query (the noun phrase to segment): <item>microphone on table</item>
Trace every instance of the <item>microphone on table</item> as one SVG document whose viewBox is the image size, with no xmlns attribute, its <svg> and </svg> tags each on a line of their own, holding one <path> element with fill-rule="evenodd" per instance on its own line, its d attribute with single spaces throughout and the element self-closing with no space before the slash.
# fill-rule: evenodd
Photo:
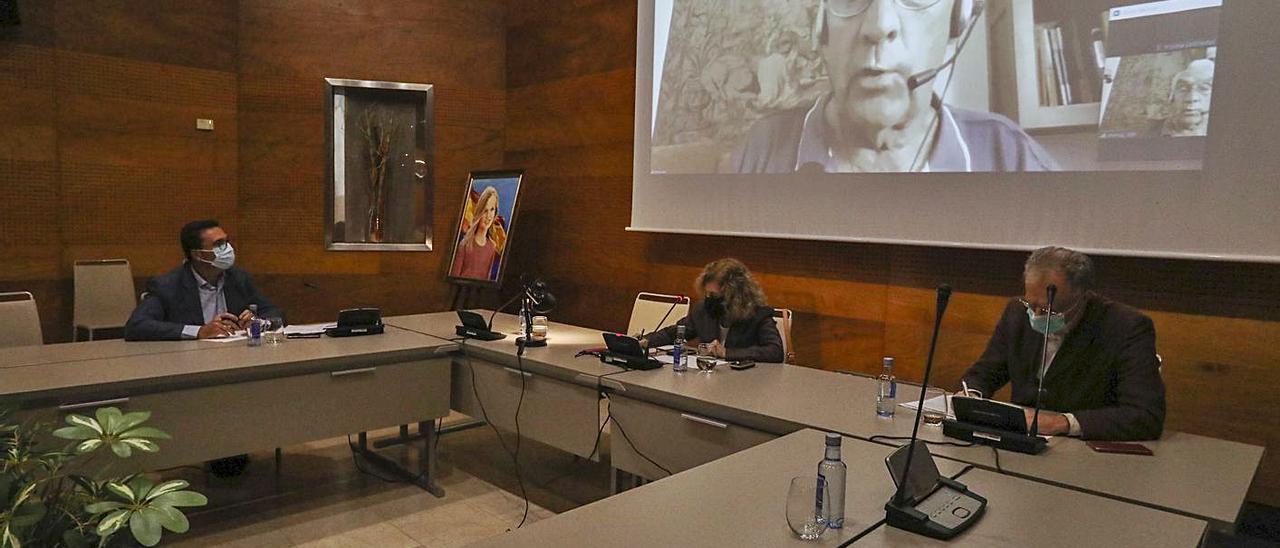
<svg viewBox="0 0 1280 548">
<path fill-rule="evenodd" d="M 941 540 L 953 538 L 972 525 L 984 514 L 987 500 L 969 490 L 967 486 L 953 479 L 941 476 L 925 444 L 918 441 L 919 427 L 925 406 L 925 400 L 942 319 L 952 291 L 948 284 L 941 284 L 937 289 L 936 315 L 910 442 L 893 453 L 885 460 L 896 485 L 894 494 L 885 505 L 885 523 L 892 527 Z M 899 468 L 896 463 L 904 460 L 905 464 Z"/>
<path fill-rule="evenodd" d="M 945 283 L 938 286 L 937 291 L 935 320 L 933 330 L 920 396 L 917 408 L 917 416 L 914 422 L 904 469 L 910 472 L 916 443 L 921 415 L 925 409 L 924 402 L 932 367 L 938 334 L 940 330 L 940 325 L 952 291 L 951 285 Z M 903 481 L 898 487 L 893 499 L 894 503 L 900 504 L 908 481 Z"/>
<path fill-rule="evenodd" d="M 939 73 L 955 63 L 972 33 L 974 27 L 984 8 L 984 2 L 978 1 L 974 3 L 972 14 L 966 24 L 965 30 L 960 41 L 955 49 L 945 62 L 937 66 L 911 75 L 908 79 L 907 84 L 908 90 L 912 91 L 936 78 Z"/>
<path fill-rule="evenodd" d="M 670 315 L 679 304 L 688 302 L 688 297 L 684 295 L 677 295 L 668 310 L 660 320 L 652 331 L 653 332 L 660 330 L 662 326 L 669 317 Z"/>
<path fill-rule="evenodd" d="M 1038 436 L 1038 417 L 1040 412 L 1044 378 L 1048 363 L 1048 349 L 1049 329 L 1047 328 L 1052 317 L 1053 309 L 1053 304 L 1056 296 L 1057 288 L 1055 284 L 1050 284 L 1046 287 L 1047 299 L 1046 322 L 1043 339 L 1042 357 L 1038 371 L 1038 375 L 1037 392 L 1035 402 L 1033 417 L 1029 430 L 1029 435 L 1034 436 Z"/>
</svg>

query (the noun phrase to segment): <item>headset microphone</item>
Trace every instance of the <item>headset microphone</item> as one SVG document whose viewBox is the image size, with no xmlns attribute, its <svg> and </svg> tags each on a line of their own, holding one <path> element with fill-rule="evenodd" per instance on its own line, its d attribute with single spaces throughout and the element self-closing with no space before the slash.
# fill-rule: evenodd
<svg viewBox="0 0 1280 548">
<path fill-rule="evenodd" d="M 939 73 L 955 63 L 971 35 L 976 24 L 984 9 L 984 2 L 976 0 L 973 4 L 972 13 L 968 20 L 958 43 L 953 52 L 944 63 L 932 68 L 913 74 L 908 78 L 907 85 L 909 91 L 913 91 L 919 87 L 933 80 Z"/>
</svg>

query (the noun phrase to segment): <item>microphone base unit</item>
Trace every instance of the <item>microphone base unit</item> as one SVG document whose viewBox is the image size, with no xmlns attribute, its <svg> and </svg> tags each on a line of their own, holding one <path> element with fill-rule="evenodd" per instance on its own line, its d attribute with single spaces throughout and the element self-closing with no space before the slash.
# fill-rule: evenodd
<svg viewBox="0 0 1280 548">
<path fill-rule="evenodd" d="M 1035 455 L 1044 452 L 1049 445 L 1043 437 L 1028 435 L 1023 433 L 997 429 L 991 427 L 949 419 L 944 419 L 943 424 L 943 432 L 945 436 L 969 442 L 991 446 L 1000 449 L 1027 454 Z"/>
<path fill-rule="evenodd" d="M 523 346 L 527 348 L 544 347 L 548 344 L 546 339 L 527 339 L 523 336 L 517 338 L 515 342 L 518 346 Z"/>
<path fill-rule="evenodd" d="M 939 478 L 939 488 L 922 500 L 913 504 L 904 501 L 900 503 L 891 498 L 885 506 L 887 525 L 906 531 L 941 540 L 949 540 L 966 530 L 980 519 L 984 513 L 987 503 L 985 498 L 970 491 L 963 483 L 947 478 Z"/>
<path fill-rule="evenodd" d="M 654 359 L 637 357 L 618 354 L 608 351 L 600 353 L 600 362 L 634 370 L 648 370 L 657 369 L 662 367 L 662 363 Z"/>
<path fill-rule="evenodd" d="M 475 339 L 483 341 L 493 341 L 505 339 L 506 335 L 501 333 L 460 325 L 455 327 L 455 333 L 460 336 L 470 339 Z"/>
</svg>

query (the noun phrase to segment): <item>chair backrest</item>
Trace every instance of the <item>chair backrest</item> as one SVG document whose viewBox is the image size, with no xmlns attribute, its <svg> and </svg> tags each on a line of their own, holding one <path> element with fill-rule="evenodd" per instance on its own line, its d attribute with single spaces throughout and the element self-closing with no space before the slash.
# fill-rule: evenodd
<svg viewBox="0 0 1280 548">
<path fill-rule="evenodd" d="M 43 344 L 42 331 L 36 304 L 32 293 L 25 292 L 0 293 L 0 347 L 27 346 Z"/>
<path fill-rule="evenodd" d="M 137 303 L 134 290 L 133 276 L 129 262 L 125 258 L 93 261 L 76 261 L 74 265 L 74 277 L 75 295 L 73 320 L 75 325 L 95 328 L 102 327 L 117 327 L 125 324 Z"/>
<path fill-rule="evenodd" d="M 775 309 L 774 316 L 775 321 L 782 339 L 784 356 L 784 363 L 793 363 L 794 357 L 791 338 L 792 332 L 792 311 L 788 309 Z"/>
<path fill-rule="evenodd" d="M 672 325 L 687 315 L 690 305 L 690 299 L 685 296 L 641 292 L 636 297 L 627 330 L 628 334 L 634 335 L 639 334 L 642 330 L 647 333 Z"/>
</svg>

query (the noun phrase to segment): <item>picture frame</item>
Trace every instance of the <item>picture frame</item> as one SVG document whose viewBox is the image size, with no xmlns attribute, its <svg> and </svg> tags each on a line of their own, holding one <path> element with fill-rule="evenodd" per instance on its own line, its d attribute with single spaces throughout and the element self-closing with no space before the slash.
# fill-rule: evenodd
<svg viewBox="0 0 1280 548">
<path fill-rule="evenodd" d="M 327 251 L 429 251 L 433 250 L 434 134 L 434 85 L 428 84 L 325 78 L 327 163 L 326 168 L 325 242 Z"/>
<path fill-rule="evenodd" d="M 519 197 L 523 186 L 524 170 L 501 170 L 497 171 L 474 171 L 469 174 L 452 244 L 451 257 L 445 279 L 456 284 L 470 286 L 500 287 L 505 272 L 511 248 L 511 234 L 519 207 Z"/>
</svg>

